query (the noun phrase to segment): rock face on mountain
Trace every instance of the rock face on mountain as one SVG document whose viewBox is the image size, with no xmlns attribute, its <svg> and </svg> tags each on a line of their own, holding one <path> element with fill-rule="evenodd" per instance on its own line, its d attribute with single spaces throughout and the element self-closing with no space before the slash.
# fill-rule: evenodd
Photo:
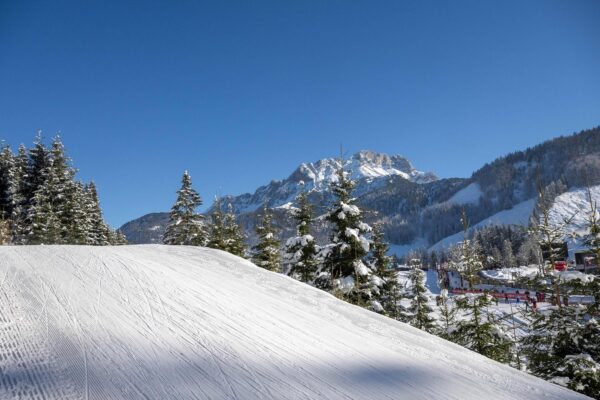
<svg viewBox="0 0 600 400">
<path fill-rule="evenodd" d="M 600 127 L 567 136 L 562 136 L 523 151 L 515 152 L 497 159 L 478 170 L 469 178 L 438 179 L 434 174 L 416 170 L 406 158 L 367 151 L 362 151 L 345 160 L 345 167 L 357 184 L 354 194 L 358 203 L 365 211 L 368 222 L 381 221 L 384 225 L 388 240 L 407 249 L 411 247 L 427 247 L 461 230 L 460 215 L 464 208 L 472 225 L 503 211 L 536 197 L 538 185 L 549 188 L 553 196 L 576 187 L 600 183 Z M 254 227 L 262 206 L 266 204 L 275 210 L 275 223 L 279 226 L 281 238 L 286 238 L 293 232 L 294 226 L 288 211 L 299 191 L 306 190 L 318 216 L 324 212 L 331 200 L 330 183 L 337 178 L 335 172 L 340 164 L 338 159 L 330 158 L 315 162 L 301 164 L 289 177 L 258 188 L 255 192 L 234 196 L 225 196 L 223 204 L 231 203 L 246 231 L 250 243 L 254 242 Z M 131 222 L 121 228 L 132 243 L 155 243 L 164 226 L 157 222 L 155 213 Z M 325 240 L 328 227 L 316 220 L 315 233 L 318 239 Z M 165 224 L 169 216 L 162 214 Z"/>
</svg>

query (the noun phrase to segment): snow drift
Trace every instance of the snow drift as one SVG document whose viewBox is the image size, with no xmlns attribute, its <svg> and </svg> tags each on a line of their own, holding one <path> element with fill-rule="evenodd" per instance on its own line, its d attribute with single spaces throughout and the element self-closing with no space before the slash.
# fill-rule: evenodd
<svg viewBox="0 0 600 400">
<path fill-rule="evenodd" d="M 154 245 L 111 247 L 49 246 L 0 247 L 0 399 L 427 399 L 575 399 L 583 396 L 520 372 L 408 326 L 345 303 L 325 293 L 282 276 L 259 269 L 248 262 L 219 251 L 199 248 Z"/>
</svg>

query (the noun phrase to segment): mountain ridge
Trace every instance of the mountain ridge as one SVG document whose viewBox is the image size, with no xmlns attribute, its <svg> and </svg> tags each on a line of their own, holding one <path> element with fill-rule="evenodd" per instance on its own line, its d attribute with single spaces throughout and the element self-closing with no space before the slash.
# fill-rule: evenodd
<svg viewBox="0 0 600 400">
<path fill-rule="evenodd" d="M 389 242 L 407 249 L 414 243 L 416 247 L 428 247 L 461 230 L 460 215 L 464 208 L 472 225 L 503 211 L 536 197 L 538 184 L 549 187 L 551 192 L 557 187 L 574 188 L 584 186 L 583 175 L 591 185 L 600 181 L 600 126 L 571 135 L 558 137 L 521 151 L 516 151 L 485 164 L 467 178 L 437 178 L 436 174 L 418 171 L 404 156 L 391 156 L 366 150 L 356 153 L 344 162 L 357 183 L 354 195 L 359 205 L 364 208 L 368 222 L 382 221 Z M 222 203 L 231 203 L 252 245 L 254 240 L 253 231 L 260 210 L 264 204 L 275 209 L 275 222 L 280 229 L 281 239 L 293 234 L 294 227 L 287 210 L 300 190 L 306 190 L 317 214 L 324 212 L 332 198 L 327 185 L 340 161 L 334 158 L 326 158 L 312 163 L 302 163 L 287 178 L 261 186 L 255 192 L 234 196 L 224 196 Z M 328 228 L 315 223 L 315 237 L 325 241 Z M 127 234 L 137 235 L 136 231 L 123 231 Z"/>
</svg>

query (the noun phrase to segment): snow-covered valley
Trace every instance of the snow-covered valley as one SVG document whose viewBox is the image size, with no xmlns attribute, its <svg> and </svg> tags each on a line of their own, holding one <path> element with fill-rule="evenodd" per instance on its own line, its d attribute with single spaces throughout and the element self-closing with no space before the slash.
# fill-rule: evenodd
<svg viewBox="0 0 600 400">
<path fill-rule="evenodd" d="M 412 399 L 573 399 L 585 397 L 521 372 L 409 326 L 343 302 L 326 293 L 279 274 L 268 272 L 228 253 L 202 248 L 151 245 L 110 247 L 59 246 L 0 246 L 0 399 Z"/>
</svg>

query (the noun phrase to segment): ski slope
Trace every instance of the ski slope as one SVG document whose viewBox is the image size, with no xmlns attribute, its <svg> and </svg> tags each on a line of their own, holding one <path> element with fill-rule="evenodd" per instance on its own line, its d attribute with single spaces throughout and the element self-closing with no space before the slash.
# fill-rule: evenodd
<svg viewBox="0 0 600 400">
<path fill-rule="evenodd" d="M 576 399 L 585 397 L 515 370 L 413 328 L 343 302 L 327 294 L 286 277 L 257 268 L 250 263 L 220 251 L 187 247 L 149 245 L 112 247 L 48 246 L 0 247 L 0 399 L 326 399 Z"/>
</svg>

